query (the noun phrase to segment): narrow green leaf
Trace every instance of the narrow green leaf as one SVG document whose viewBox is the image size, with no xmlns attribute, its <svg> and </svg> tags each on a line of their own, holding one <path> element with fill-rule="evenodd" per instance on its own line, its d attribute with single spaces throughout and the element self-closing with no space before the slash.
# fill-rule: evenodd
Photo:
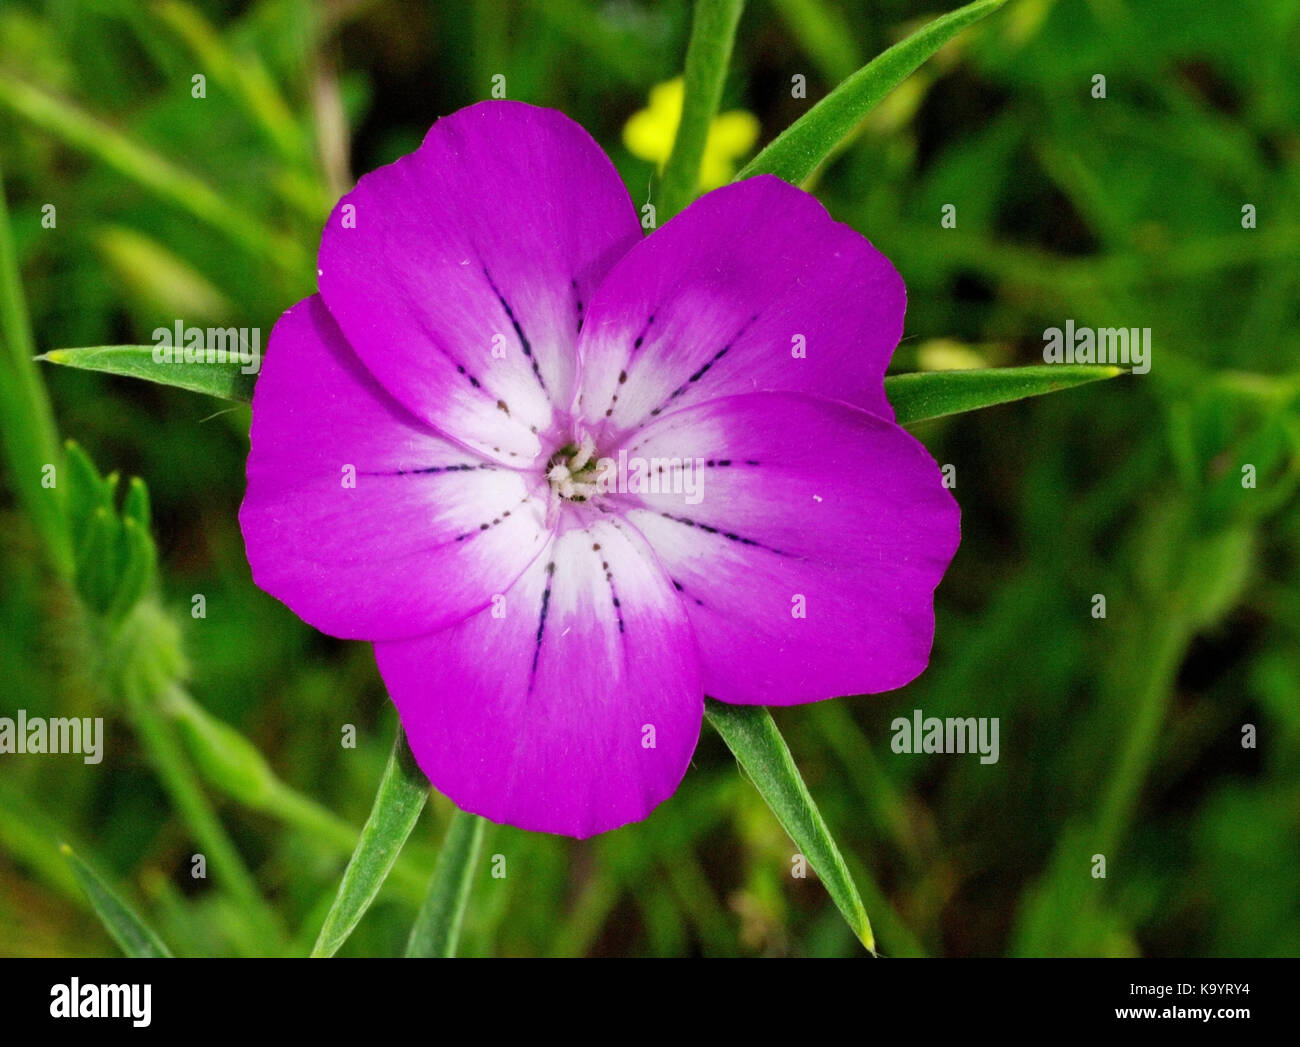
<svg viewBox="0 0 1300 1047">
<path fill-rule="evenodd" d="M 260 808 L 278 781 L 262 753 L 243 734 L 210 713 L 180 686 L 169 689 L 161 704 L 163 711 L 175 722 L 180 736 L 197 770 L 209 783 L 216 784 L 226 793 L 245 806 Z"/>
<path fill-rule="evenodd" d="M 698 189 L 700 169 L 710 126 L 718 110 L 736 31 L 744 0 L 697 0 L 685 63 L 683 107 L 672 151 L 665 167 L 657 208 L 657 223 L 662 224 L 690 203 Z"/>
<path fill-rule="evenodd" d="M 168 958 L 172 954 L 152 929 L 124 902 L 107 885 L 67 844 L 62 844 L 60 850 L 68 862 L 77 881 L 86 894 L 105 927 L 127 956 L 137 958 Z"/>
<path fill-rule="evenodd" d="M 486 824 L 481 817 L 457 809 L 453 815 L 436 862 L 428 893 L 410 933 L 406 949 L 406 957 L 435 957 L 448 958 L 455 955 L 464 914 L 473 883 L 473 876 Z"/>
<path fill-rule="evenodd" d="M 940 372 L 920 372 L 886 376 L 885 391 L 901 426 L 926 420 L 1054 392 L 1127 373 L 1123 367 L 1096 365 L 1056 365 L 1052 364 L 1011 368 L 980 369 Z"/>
<path fill-rule="evenodd" d="M 828 893 L 853 931 L 868 950 L 874 953 L 874 938 L 869 919 L 849 870 L 800 774 L 789 750 L 766 707 L 730 705 L 706 698 L 705 715 L 736 757 L 779 822 L 818 874 Z"/>
<path fill-rule="evenodd" d="M 136 521 L 144 531 L 149 532 L 151 528 L 151 503 L 147 486 L 140 477 L 132 477 L 130 481 L 127 495 L 123 505 L 123 513 Z"/>
<path fill-rule="evenodd" d="M 97 613 L 103 613 L 108 609 L 115 593 L 121 565 L 119 561 L 122 539 L 122 523 L 113 511 L 101 506 L 94 511 L 83 543 L 77 552 L 76 583 L 78 591 L 89 607 Z"/>
<path fill-rule="evenodd" d="M 854 31 L 836 5 L 823 0 L 773 0 L 773 5 L 781 16 L 786 28 L 818 68 L 822 76 L 828 81 L 837 82 L 851 75 L 862 63 Z"/>
<path fill-rule="evenodd" d="M 153 8 L 153 14 L 184 41 L 210 77 L 229 91 L 237 102 L 254 118 L 254 123 L 269 139 L 283 158 L 294 163 L 310 161 L 310 153 L 304 133 L 257 52 L 246 50 L 236 53 L 228 45 L 226 39 L 195 6 L 175 0 L 166 0 Z"/>
<path fill-rule="evenodd" d="M 153 601 L 144 600 L 124 624 L 123 649 L 141 652 L 150 663 L 146 669 L 130 655 L 131 671 L 123 672 L 115 685 L 124 699 L 135 731 L 170 798 L 196 843 L 195 850 L 207 856 L 215 885 L 239 911 L 248 928 L 258 937 L 253 955 L 279 950 L 283 935 L 277 915 L 260 892 L 256 882 L 205 793 L 175 731 L 175 727 L 159 706 L 183 669 L 176 622 Z"/>
<path fill-rule="evenodd" d="M 10 484 L 44 544 L 52 566 L 66 579 L 74 571 L 73 544 L 65 513 L 64 488 L 58 475 L 63 465 L 54 416 L 37 368 L 32 362 L 35 346 L 3 184 L 3 170 L 0 164 L 0 431 L 0 454 L 8 467 Z M 56 482 L 52 488 L 47 482 L 49 466 L 55 468 Z"/>
<path fill-rule="evenodd" d="M 66 440 L 65 445 L 66 460 L 63 483 L 66 493 L 66 508 L 75 552 L 81 549 L 85 542 L 96 509 L 112 510 L 112 492 L 105 490 L 105 482 L 85 451 L 74 440 Z"/>
<path fill-rule="evenodd" d="M 224 362 L 189 362 L 173 359 L 171 363 L 155 361 L 155 347 L 142 345 L 120 345 L 51 350 L 35 359 L 64 366 L 142 379 L 240 402 L 250 402 L 257 373 L 244 373 L 260 364 L 260 359 L 242 363 L 237 358 L 229 358 Z"/>
<path fill-rule="evenodd" d="M 157 563 L 156 547 L 148 531 L 131 516 L 124 516 L 121 521 L 122 527 L 118 537 L 122 547 L 119 556 L 121 567 L 112 601 L 106 612 L 109 618 L 115 621 L 121 621 L 151 589 L 155 575 Z"/>
<path fill-rule="evenodd" d="M 399 726 L 390 758 L 382 777 L 374 803 L 355 850 L 343 875 L 337 894 L 311 953 L 314 958 L 332 956 L 347 938 L 370 906 L 397 858 L 427 800 L 430 785 L 416 765 L 403 733 Z"/>
<path fill-rule="evenodd" d="M 865 116 L 895 87 L 961 30 L 1001 7 L 1006 0 L 978 0 L 929 23 L 916 33 L 890 48 L 846 79 L 802 117 L 784 130 L 739 173 L 738 180 L 769 172 L 795 185 L 801 183 L 851 134 Z"/>
<path fill-rule="evenodd" d="M 114 168 L 122 175 L 223 233 L 233 242 L 298 278 L 312 262 L 300 243 L 276 231 L 265 228 L 243 209 L 222 196 L 201 178 L 181 168 L 106 123 L 86 113 L 73 104 L 0 70 L 0 106 L 16 113 L 32 123 Z"/>
<path fill-rule="evenodd" d="M 160 702 L 160 708 L 172 721 L 194 765 L 206 782 L 248 808 L 263 812 L 303 831 L 318 842 L 349 855 L 357 847 L 359 831 L 316 801 L 300 793 L 280 779 L 252 741 L 229 724 L 212 715 L 182 687 L 172 687 Z M 417 903 L 425 896 L 428 880 L 427 870 L 433 863 L 432 852 L 411 858 L 410 849 L 397 861 L 385 884 L 401 891 L 404 897 Z"/>
</svg>

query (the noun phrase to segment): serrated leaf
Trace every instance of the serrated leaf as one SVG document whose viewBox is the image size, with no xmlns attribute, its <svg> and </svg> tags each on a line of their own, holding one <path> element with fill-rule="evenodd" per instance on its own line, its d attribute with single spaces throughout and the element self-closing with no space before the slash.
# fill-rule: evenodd
<svg viewBox="0 0 1300 1047">
<path fill-rule="evenodd" d="M 311 953 L 313 957 L 331 957 L 347 938 L 370 906 L 391 869 L 423 808 L 429 794 L 429 783 L 417 766 L 400 726 L 372 808 L 339 886 L 338 892 Z"/>
<path fill-rule="evenodd" d="M 906 39 L 891 47 L 846 79 L 802 117 L 784 130 L 739 173 L 738 180 L 766 173 L 773 174 L 793 184 L 800 184 L 851 134 L 865 116 L 893 89 L 957 33 L 1001 7 L 1006 0 L 979 0 L 934 20 Z"/>
<path fill-rule="evenodd" d="M 184 361 L 160 362 L 155 359 L 155 346 L 121 345 L 51 350 L 35 359 L 75 368 L 141 379 L 239 402 L 250 402 L 257 373 L 244 373 L 247 366 L 236 359 L 223 362 L 190 362 Z"/>
<path fill-rule="evenodd" d="M 157 935 L 66 843 L 59 848 L 68 862 L 77 881 L 88 897 L 102 923 L 127 956 L 138 958 L 169 958 L 172 954 Z"/>
<path fill-rule="evenodd" d="M 817 873 L 828 893 L 855 934 L 867 949 L 874 953 L 874 936 L 857 888 L 821 814 L 807 788 L 788 748 L 766 707 L 731 705 L 706 698 L 705 715 L 730 749 L 784 829 Z"/>
<path fill-rule="evenodd" d="M 938 372 L 920 372 L 887 376 L 885 380 L 886 395 L 894 409 L 898 424 L 904 425 L 1058 391 L 1127 373 L 1123 367 L 1067 364 Z"/>
</svg>

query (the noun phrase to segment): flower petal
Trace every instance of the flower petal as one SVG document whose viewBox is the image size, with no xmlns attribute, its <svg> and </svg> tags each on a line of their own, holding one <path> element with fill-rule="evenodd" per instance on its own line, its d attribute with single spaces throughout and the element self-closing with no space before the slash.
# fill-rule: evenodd
<svg viewBox="0 0 1300 1047">
<path fill-rule="evenodd" d="M 758 394 L 719 399 L 667 415 L 640 432 L 626 451 L 640 459 L 704 456 L 698 488 L 678 487 L 679 493 L 625 494 L 614 500 L 633 506 L 625 516 L 646 536 L 680 593 L 698 638 L 706 694 L 734 703 L 782 705 L 898 688 L 919 674 L 927 664 L 934 631 L 933 592 L 953 556 L 959 540 L 959 510 L 925 448 L 900 427 L 842 403 L 799 394 Z"/>
<path fill-rule="evenodd" d="M 792 391 L 834 396 L 888 419 L 894 418 L 883 391 L 883 374 L 902 331 L 906 289 L 891 263 L 857 232 L 832 220 L 816 198 L 771 176 L 760 176 L 710 192 L 630 251 L 611 272 L 593 299 L 579 344 L 582 366 L 580 414 L 610 432 L 625 431 L 665 412 L 721 396 L 764 391 Z"/>
<path fill-rule="evenodd" d="M 319 256 L 319 287 L 327 305 L 355 351 L 384 386 L 418 416 L 452 437 L 516 465 L 539 453 L 539 438 L 552 422 L 552 403 L 567 409 L 572 400 L 578 331 L 592 293 L 614 262 L 642 237 L 635 211 L 615 168 L 584 129 L 557 111 L 506 101 L 484 101 L 437 121 L 418 150 L 366 176 L 339 202 L 324 228 Z"/>
<path fill-rule="evenodd" d="M 309 623 L 338 637 L 376 639 L 417 635 L 445 627 L 488 605 L 492 592 L 504 592 L 546 544 L 545 498 L 530 499 L 526 475 L 492 462 L 439 436 L 392 399 L 356 360 L 318 295 L 288 310 L 274 328 L 254 396 L 247 492 L 239 516 L 255 581 Z"/>
<path fill-rule="evenodd" d="M 493 609 L 433 636 L 376 645 L 376 657 L 418 762 L 433 784 L 463 809 L 526 829 L 584 837 L 643 818 L 677 788 L 698 740 L 703 706 L 695 644 L 682 606 L 645 542 L 623 523 L 610 519 L 562 532 Z"/>
</svg>

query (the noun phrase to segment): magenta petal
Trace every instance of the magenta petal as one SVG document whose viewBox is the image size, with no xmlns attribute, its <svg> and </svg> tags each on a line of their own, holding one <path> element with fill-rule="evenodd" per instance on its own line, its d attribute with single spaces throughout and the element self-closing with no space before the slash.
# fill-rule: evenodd
<svg viewBox="0 0 1300 1047">
<path fill-rule="evenodd" d="M 493 591 L 504 591 L 546 545 L 545 501 L 529 499 L 529 476 L 488 461 L 436 434 L 385 393 L 352 354 L 318 295 L 287 311 L 274 328 L 255 391 L 246 494 L 239 517 L 255 582 L 312 625 L 336 636 L 374 640 L 416 635 L 445 627 L 486 606 Z"/>
<path fill-rule="evenodd" d="M 927 665 L 934 631 L 933 592 L 953 556 L 959 540 L 959 510 L 926 449 L 902 428 L 842 403 L 798 394 L 758 394 L 716 400 L 667 415 L 637 434 L 628 453 L 647 459 L 704 456 L 703 481 L 690 502 L 684 493 L 625 495 L 626 502 L 640 502 L 626 516 L 647 537 L 679 591 L 698 638 L 706 694 L 728 702 L 781 705 L 899 688 Z"/>
<path fill-rule="evenodd" d="M 769 175 L 727 186 L 706 195 L 637 246 L 613 269 L 592 302 L 579 346 L 583 361 L 581 414 L 593 423 L 608 418 L 607 429 L 623 431 L 663 412 L 721 396 L 764 391 L 792 391 L 834 396 L 889 419 L 894 417 L 883 392 L 883 374 L 901 334 L 905 307 L 905 286 L 890 262 L 857 232 L 832 220 L 816 198 Z"/>
<path fill-rule="evenodd" d="M 412 411 L 447 434 L 507 462 L 520 463 L 535 455 L 552 421 L 554 403 L 566 408 L 572 399 L 576 367 L 576 340 L 590 297 L 613 263 L 642 237 L 634 208 L 614 167 L 585 130 L 559 112 L 508 101 L 485 101 L 438 120 L 416 152 L 366 176 L 339 202 L 324 228 L 319 257 L 319 291 L 354 349 L 377 379 Z"/>
<path fill-rule="evenodd" d="M 585 837 L 643 818 L 677 788 L 698 739 L 703 707 L 695 643 L 681 603 L 644 541 L 624 524 L 608 519 L 562 533 L 492 608 L 434 636 L 376 644 L 376 657 L 417 760 L 434 785 L 463 809 L 526 829 Z"/>
</svg>

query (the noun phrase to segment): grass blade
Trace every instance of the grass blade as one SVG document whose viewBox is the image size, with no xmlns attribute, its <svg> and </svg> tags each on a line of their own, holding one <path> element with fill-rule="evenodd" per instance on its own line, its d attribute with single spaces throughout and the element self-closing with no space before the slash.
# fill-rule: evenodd
<svg viewBox="0 0 1300 1047">
<path fill-rule="evenodd" d="M 0 350 L 0 420 L 3 424 L 2 449 L 14 490 L 44 543 L 54 568 L 67 579 L 73 572 L 73 552 L 64 503 L 64 489 L 58 485 L 50 489 L 42 484 L 46 465 L 62 470 L 62 453 L 48 397 L 32 360 L 35 347 L 3 185 L 3 172 L 0 168 Z"/>
<path fill-rule="evenodd" d="M 135 958 L 168 958 L 172 955 L 163 942 L 117 894 L 65 843 L 60 846 L 61 852 L 67 860 L 78 883 L 85 892 L 102 923 L 127 956 Z"/>
<path fill-rule="evenodd" d="M 802 117 L 784 130 L 739 173 L 738 180 L 769 172 L 795 185 L 803 182 L 854 130 L 863 118 L 893 89 L 957 33 L 1001 7 L 1006 0 L 978 0 L 929 23 L 920 30 L 884 52 L 846 79 Z"/>
<path fill-rule="evenodd" d="M 296 278 L 312 263 L 300 244 L 249 219 L 245 210 L 225 199 L 205 181 L 178 166 L 105 123 L 51 94 L 0 70 L 0 104 L 68 144 L 99 159 L 133 181 L 227 236 L 230 240 Z"/>
<path fill-rule="evenodd" d="M 1125 368 L 1113 366 L 1053 364 L 1023 367 L 982 369 L 941 372 L 920 372 L 886 376 L 885 382 L 886 395 L 894 409 L 898 424 L 904 425 L 1058 391 L 1127 373 Z"/>
<path fill-rule="evenodd" d="M 382 777 L 372 809 L 339 886 L 338 892 L 311 953 L 314 958 L 332 956 L 345 941 L 372 903 L 421 813 L 429 794 L 429 783 L 416 765 L 403 732 L 399 726 L 391 755 Z"/>
<path fill-rule="evenodd" d="M 855 934 L 867 949 L 875 953 L 874 938 L 869 919 L 849 870 L 800 774 L 789 749 L 766 707 L 730 705 L 706 698 L 706 716 L 736 757 L 779 822 L 817 873 L 830 896 Z"/>
<path fill-rule="evenodd" d="M 448 958 L 455 955 L 464 914 L 473 883 L 473 876 L 486 825 L 481 817 L 457 809 L 453 814 L 434 871 L 428 893 L 410 933 L 406 949 L 406 957 L 435 957 Z"/>
<path fill-rule="evenodd" d="M 250 402 L 257 373 L 245 373 L 247 368 L 260 368 L 260 354 L 255 358 L 250 354 L 247 365 L 231 358 L 224 362 L 184 362 L 173 357 L 173 362 L 157 362 L 154 357 L 155 347 L 144 345 L 120 345 L 51 350 L 35 359 L 75 368 L 137 378 L 239 402 Z M 177 357 L 184 350 L 172 350 Z M 243 352 L 236 346 L 235 353 Z"/>
</svg>

